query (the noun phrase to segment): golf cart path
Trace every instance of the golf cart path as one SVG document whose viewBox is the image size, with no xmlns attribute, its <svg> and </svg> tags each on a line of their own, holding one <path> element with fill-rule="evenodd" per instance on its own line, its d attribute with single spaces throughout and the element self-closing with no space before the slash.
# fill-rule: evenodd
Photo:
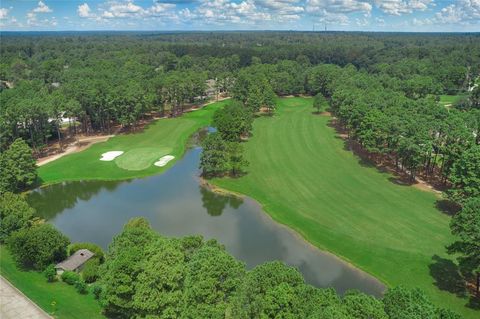
<svg viewBox="0 0 480 319">
<path fill-rule="evenodd" d="M 5 319 L 51 319 L 53 318 L 40 308 L 17 289 L 4 278 L 0 275 L 0 318 Z"/>
<path fill-rule="evenodd" d="M 67 148 L 61 153 L 37 159 L 37 166 L 41 166 L 67 155 L 85 150 L 92 145 L 96 143 L 103 142 L 107 141 L 110 138 L 116 135 L 101 135 L 99 136 L 93 136 L 81 139 L 71 145 L 67 146 Z"/>
</svg>

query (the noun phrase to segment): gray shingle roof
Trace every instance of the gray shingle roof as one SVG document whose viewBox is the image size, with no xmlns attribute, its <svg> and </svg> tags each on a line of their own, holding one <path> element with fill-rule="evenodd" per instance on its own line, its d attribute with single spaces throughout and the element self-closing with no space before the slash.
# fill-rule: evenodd
<svg viewBox="0 0 480 319">
<path fill-rule="evenodd" d="M 59 263 L 55 266 L 55 268 L 59 268 L 64 270 L 73 271 L 77 269 L 81 266 L 87 261 L 94 256 L 94 253 L 90 251 L 87 249 L 81 249 L 77 251 L 72 255 L 65 260 Z"/>
</svg>

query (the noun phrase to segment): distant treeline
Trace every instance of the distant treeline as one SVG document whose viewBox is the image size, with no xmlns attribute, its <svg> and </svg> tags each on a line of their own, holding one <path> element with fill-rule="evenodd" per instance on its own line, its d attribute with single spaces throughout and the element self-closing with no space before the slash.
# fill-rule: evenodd
<svg viewBox="0 0 480 319">
<path fill-rule="evenodd" d="M 228 94 L 236 83 L 240 70 L 261 64 L 268 70 L 267 77 L 275 93 L 281 95 L 309 93 L 308 73 L 310 68 L 320 64 L 333 64 L 377 76 L 382 83 L 415 100 L 429 95 L 450 94 L 467 91 L 480 70 L 480 37 L 476 34 L 443 35 L 403 34 L 268 32 L 238 32 L 206 33 L 67 33 L 35 35 L 10 33 L 2 35 L 0 71 L 1 88 L 0 99 L 0 149 L 4 149 L 17 138 L 22 137 L 38 152 L 51 139 L 62 139 L 64 132 L 61 127 L 69 126 L 71 133 L 109 132 L 116 125 L 134 128 L 148 112 L 167 112 L 173 115 L 181 114 L 186 104 L 200 101 L 209 90 L 210 95 Z"/>
</svg>

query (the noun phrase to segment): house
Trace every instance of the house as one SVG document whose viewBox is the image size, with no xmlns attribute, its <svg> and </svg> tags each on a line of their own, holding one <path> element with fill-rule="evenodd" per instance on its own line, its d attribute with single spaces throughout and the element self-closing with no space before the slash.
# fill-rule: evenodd
<svg viewBox="0 0 480 319">
<path fill-rule="evenodd" d="M 94 256 L 94 253 L 87 249 L 80 249 L 70 256 L 65 260 L 59 263 L 55 267 L 58 275 L 60 275 L 66 271 L 73 271 L 77 272 L 81 270 L 86 262 Z"/>
</svg>

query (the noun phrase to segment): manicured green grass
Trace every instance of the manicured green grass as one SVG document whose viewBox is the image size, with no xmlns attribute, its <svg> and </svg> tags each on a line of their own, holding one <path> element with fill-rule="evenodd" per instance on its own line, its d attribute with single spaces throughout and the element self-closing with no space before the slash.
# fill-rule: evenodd
<svg viewBox="0 0 480 319">
<path fill-rule="evenodd" d="M 160 147 L 156 148 L 151 147 L 147 148 L 135 148 L 116 158 L 115 161 L 118 167 L 128 170 L 135 170 L 137 171 L 146 169 L 152 165 L 162 157 L 170 153 L 173 149 L 166 147 Z"/>
<path fill-rule="evenodd" d="M 40 273 L 32 271 L 22 271 L 18 270 L 9 252 L 4 246 L 0 246 L 0 274 L 20 290 L 29 298 L 48 313 L 52 313 L 52 301 L 56 302 L 54 316 L 63 319 L 87 319 L 105 318 L 101 313 L 101 308 L 98 302 L 94 298 L 92 294 L 82 295 L 77 292 L 74 287 L 61 282 L 48 283 L 45 277 Z"/>
<path fill-rule="evenodd" d="M 344 149 L 344 141 L 336 136 L 334 129 L 328 126 L 330 118 L 312 114 L 312 100 L 303 98 L 279 99 L 279 106 L 275 116 L 257 118 L 254 123 L 253 135 L 246 145 L 246 156 L 250 164 L 247 175 L 237 179 L 214 179 L 214 184 L 228 190 L 248 195 L 258 201 L 275 220 L 296 230 L 307 240 L 318 247 L 332 252 L 377 277 L 390 286 L 403 285 L 423 288 L 437 305 L 453 309 L 470 318 L 478 318 L 479 313 L 465 307 L 467 300 L 438 289 L 435 285 L 430 269 L 436 254 L 441 259 L 432 269 L 436 276 L 445 276 L 450 257 L 445 253 L 445 245 L 452 242 L 448 224 L 450 219 L 435 208 L 436 195 L 407 186 L 400 186 L 390 181 L 391 175 L 379 172 L 375 167 L 363 165 L 353 153 Z"/>
<path fill-rule="evenodd" d="M 65 181 L 82 180 L 118 180 L 148 176 L 160 173 L 172 166 L 184 153 L 188 139 L 197 130 L 210 124 L 214 111 L 226 103 L 226 101 L 211 104 L 201 109 L 173 119 L 161 119 L 152 123 L 142 132 L 120 135 L 114 137 L 105 142 L 96 144 L 84 151 L 66 156 L 40 167 L 38 171 L 42 184 L 47 184 Z M 101 154 L 109 151 L 124 151 L 125 153 L 112 162 L 100 161 Z M 165 167 L 158 167 L 151 165 L 166 153 L 175 156 L 175 160 L 170 161 Z"/>
<path fill-rule="evenodd" d="M 467 95 L 462 94 L 460 95 L 440 95 L 440 99 L 439 103 L 443 106 L 452 106 L 466 96 Z"/>
</svg>

